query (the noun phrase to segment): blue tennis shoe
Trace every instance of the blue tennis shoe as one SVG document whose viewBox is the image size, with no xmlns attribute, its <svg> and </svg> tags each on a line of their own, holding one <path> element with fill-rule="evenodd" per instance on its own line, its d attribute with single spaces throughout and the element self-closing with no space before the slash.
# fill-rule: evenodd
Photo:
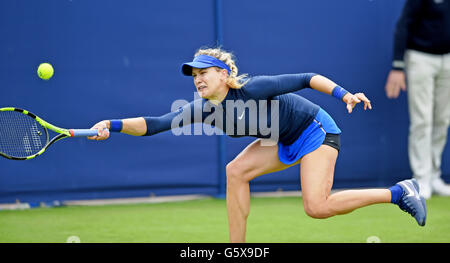
<svg viewBox="0 0 450 263">
<path fill-rule="evenodd" d="M 400 208 L 402 210 L 412 215 L 420 226 L 424 226 L 426 222 L 427 211 L 425 199 L 419 193 L 419 185 L 415 179 L 408 179 L 410 180 L 405 180 L 395 184 L 399 186 L 403 189 L 403 193 L 400 198 L 397 204 Z"/>
</svg>

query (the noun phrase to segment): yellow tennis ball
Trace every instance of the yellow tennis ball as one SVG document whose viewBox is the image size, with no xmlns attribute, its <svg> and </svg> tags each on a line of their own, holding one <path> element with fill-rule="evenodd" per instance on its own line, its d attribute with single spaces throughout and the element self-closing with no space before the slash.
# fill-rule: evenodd
<svg viewBox="0 0 450 263">
<path fill-rule="evenodd" d="M 53 75 L 54 74 L 54 70 L 51 64 L 47 63 L 41 63 L 38 68 L 37 72 L 39 77 L 42 79 L 46 80 L 50 79 Z"/>
</svg>

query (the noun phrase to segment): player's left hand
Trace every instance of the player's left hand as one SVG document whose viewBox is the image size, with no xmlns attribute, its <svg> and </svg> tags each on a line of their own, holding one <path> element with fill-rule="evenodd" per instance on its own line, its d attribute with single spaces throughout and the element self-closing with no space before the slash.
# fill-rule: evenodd
<svg viewBox="0 0 450 263">
<path fill-rule="evenodd" d="M 343 101 L 347 104 L 347 109 L 349 114 L 352 113 L 353 109 L 358 103 L 363 102 L 364 104 L 364 110 L 367 110 L 367 108 L 371 110 L 372 108 L 370 100 L 363 94 L 365 93 L 358 93 L 354 94 L 348 93 L 343 97 Z"/>
</svg>

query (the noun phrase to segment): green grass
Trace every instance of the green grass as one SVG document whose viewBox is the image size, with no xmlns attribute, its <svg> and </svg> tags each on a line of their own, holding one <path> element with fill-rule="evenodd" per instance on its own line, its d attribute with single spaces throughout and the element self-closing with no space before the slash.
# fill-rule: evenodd
<svg viewBox="0 0 450 263">
<path fill-rule="evenodd" d="M 207 243 L 220 242 L 228 242 L 228 230 L 225 200 L 211 199 L 157 204 L 117 205 L 89 207 L 76 206 L 72 207 L 45 208 L 17 211 L 0 211 L 0 242 L 41 242 L 64 243 L 69 236 L 78 236 L 83 243 L 150 242 L 166 243 L 177 242 Z M 252 198 L 250 216 L 248 220 L 247 242 L 292 242 L 296 243 L 311 242 L 365 242 L 369 236 L 376 236 L 383 242 L 450 242 L 450 198 L 434 197 L 427 201 L 428 209 L 427 223 L 425 227 L 419 227 L 413 218 L 392 204 L 375 205 L 357 210 L 347 215 L 338 216 L 327 219 L 312 219 L 304 213 L 301 199 L 293 197 L 281 198 Z"/>
</svg>

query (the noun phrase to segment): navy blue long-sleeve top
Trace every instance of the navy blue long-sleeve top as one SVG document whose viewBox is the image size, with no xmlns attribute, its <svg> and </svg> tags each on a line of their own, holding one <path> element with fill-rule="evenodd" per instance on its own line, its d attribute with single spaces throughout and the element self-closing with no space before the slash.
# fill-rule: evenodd
<svg viewBox="0 0 450 263">
<path fill-rule="evenodd" d="M 225 99 L 217 106 L 205 99 L 197 99 L 172 112 L 159 117 L 144 117 L 147 124 L 147 135 L 152 135 L 172 129 L 174 123 L 180 127 L 194 123 L 206 123 L 218 128 L 231 137 L 251 136 L 259 138 L 271 138 L 270 130 L 273 131 L 274 125 L 278 124 L 278 130 L 279 134 L 278 141 L 286 145 L 291 145 L 313 121 L 320 107 L 299 95 L 291 93 L 306 88 L 310 88 L 310 80 L 316 73 L 301 73 L 299 74 L 288 74 L 273 76 L 259 76 L 251 77 L 241 89 L 229 89 Z M 213 113 L 222 118 L 211 118 Z M 244 107 L 237 107 L 236 105 L 244 105 Z M 278 122 L 273 118 L 277 118 Z"/>
<path fill-rule="evenodd" d="M 393 67 L 400 69 L 404 67 L 403 58 L 406 49 L 412 49 L 432 54 L 443 54 L 450 53 L 450 0 L 407 0 L 405 4 L 401 15 L 397 23 L 394 36 L 394 46 Z"/>
</svg>

